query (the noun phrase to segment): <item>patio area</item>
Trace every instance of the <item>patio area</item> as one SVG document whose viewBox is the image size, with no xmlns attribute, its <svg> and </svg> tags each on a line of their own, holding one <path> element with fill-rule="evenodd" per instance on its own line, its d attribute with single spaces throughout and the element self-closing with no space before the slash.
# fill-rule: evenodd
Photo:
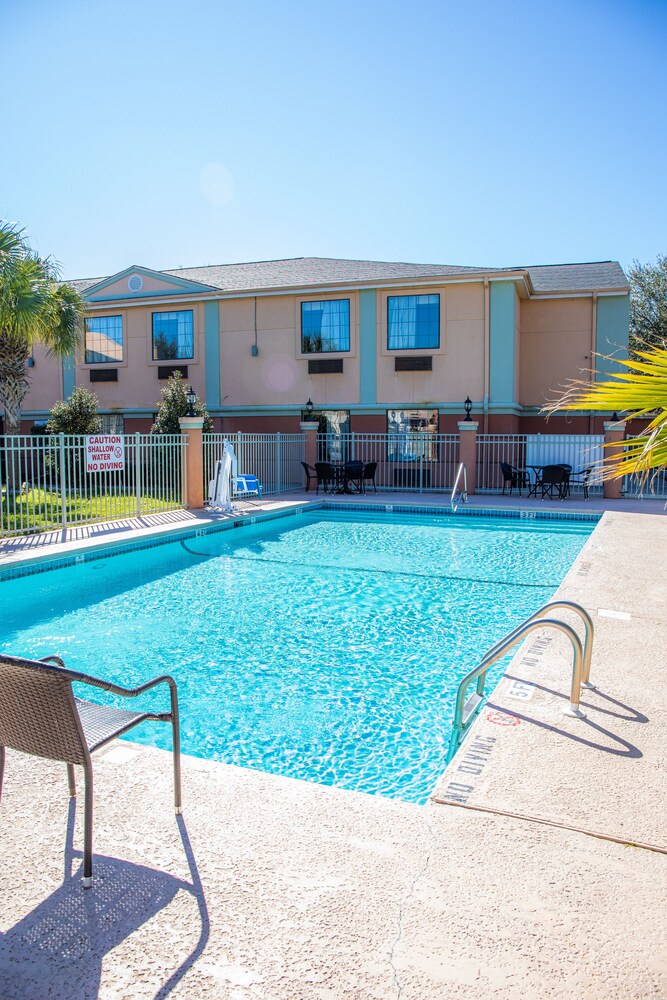
<svg viewBox="0 0 667 1000">
<path fill-rule="evenodd" d="M 82 805 L 68 804 L 66 767 L 9 752 L 0 815 L 0 933 L 0 996 L 12 998 L 226 997 L 235 1000 L 336 1000 L 342 998 L 557 997 L 628 1000 L 667 995 L 667 963 L 665 959 L 667 863 L 663 816 L 667 813 L 667 698 L 659 673 L 667 645 L 665 563 L 667 536 L 664 500 L 605 501 L 606 513 L 557 592 L 584 605 L 594 618 L 596 634 L 590 680 L 598 687 L 582 698 L 587 720 L 565 718 L 561 710 L 568 697 L 571 659 L 566 641 L 539 630 L 526 641 L 425 808 L 187 757 L 183 758 L 184 814 L 174 817 L 169 754 L 120 740 L 96 756 L 95 877 L 91 891 L 81 889 Z M 126 538 L 199 526 L 211 519 L 205 512 L 181 513 L 113 526 L 87 526 L 66 535 L 2 541 L 0 565 Z M 603 507 L 597 500 L 546 501 L 476 495 L 468 506 L 596 511 Z M 373 503 L 449 504 L 449 496 L 389 494 L 361 498 Z M 301 492 L 237 511 L 237 517 L 316 499 Z M 359 497 L 336 496 L 336 502 L 359 502 Z"/>
</svg>

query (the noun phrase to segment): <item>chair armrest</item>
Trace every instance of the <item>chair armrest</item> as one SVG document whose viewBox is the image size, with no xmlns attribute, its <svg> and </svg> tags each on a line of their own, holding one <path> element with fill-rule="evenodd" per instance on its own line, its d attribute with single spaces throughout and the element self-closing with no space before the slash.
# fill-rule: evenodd
<svg viewBox="0 0 667 1000">
<path fill-rule="evenodd" d="M 172 691 L 176 692 L 176 683 L 170 675 L 162 675 L 147 682 L 135 688 L 126 688 L 119 685 L 83 674 L 80 674 L 75 677 L 78 682 L 87 684 L 124 697 L 135 697 L 156 686 L 163 683 L 167 683 Z"/>
</svg>

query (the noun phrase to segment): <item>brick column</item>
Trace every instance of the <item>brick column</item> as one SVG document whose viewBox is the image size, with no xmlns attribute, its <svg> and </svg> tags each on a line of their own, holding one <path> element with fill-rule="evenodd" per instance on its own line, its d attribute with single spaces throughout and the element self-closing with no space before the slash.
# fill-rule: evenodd
<svg viewBox="0 0 667 1000">
<path fill-rule="evenodd" d="M 619 445 L 618 447 L 605 447 L 604 452 L 604 462 L 606 466 L 619 457 L 619 453 L 622 449 L 620 443 L 625 439 L 625 423 L 622 421 L 615 422 L 611 421 L 604 421 L 604 431 L 605 445 Z M 622 478 L 611 480 L 606 480 L 603 486 L 605 498 L 614 499 L 620 499 L 622 495 Z"/>
<path fill-rule="evenodd" d="M 317 437 L 319 426 L 318 421 L 302 421 L 300 424 L 301 431 L 305 434 L 305 450 L 304 461 L 308 464 L 314 467 L 318 460 L 317 453 Z"/>
<path fill-rule="evenodd" d="M 474 421 L 464 421 L 458 423 L 460 443 L 459 448 L 459 462 L 464 463 L 466 467 L 467 491 L 469 495 L 474 495 L 476 487 L 477 465 L 477 435 L 478 423 Z M 461 482 L 458 488 L 462 488 Z"/>
<path fill-rule="evenodd" d="M 186 456 L 184 464 L 183 489 L 183 500 L 186 507 L 193 509 L 202 509 L 204 502 L 203 466 L 203 431 L 204 417 L 180 417 L 179 422 L 182 432 L 187 438 Z"/>
</svg>

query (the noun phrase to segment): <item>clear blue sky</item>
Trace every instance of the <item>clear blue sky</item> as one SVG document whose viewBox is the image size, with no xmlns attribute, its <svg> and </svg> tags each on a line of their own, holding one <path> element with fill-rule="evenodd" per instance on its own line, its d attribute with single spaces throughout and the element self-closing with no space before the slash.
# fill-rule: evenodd
<svg viewBox="0 0 667 1000">
<path fill-rule="evenodd" d="M 515 3 L 417 0 L 407 2 L 234 0 L 117 0 L 113 4 L 76 0 L 0 0 L 0 63 L 4 80 L 0 166 L 0 217 L 23 224 L 35 249 L 60 261 L 65 278 L 103 276 L 137 263 L 156 269 L 309 255 L 493 266 L 607 259 L 650 261 L 667 250 L 666 164 L 667 3 L 638 0 Z"/>
</svg>

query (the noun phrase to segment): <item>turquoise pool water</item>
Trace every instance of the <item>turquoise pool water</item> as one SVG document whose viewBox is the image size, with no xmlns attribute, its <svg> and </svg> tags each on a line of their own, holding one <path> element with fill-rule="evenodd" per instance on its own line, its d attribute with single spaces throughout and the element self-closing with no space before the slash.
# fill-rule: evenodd
<svg viewBox="0 0 667 1000">
<path fill-rule="evenodd" d="M 69 666 L 130 686 L 167 671 L 178 681 L 184 752 L 247 767 L 420 803 L 425 802 L 444 764 L 458 680 L 496 640 L 545 602 L 554 592 L 593 528 L 590 523 L 366 513 L 349 509 L 307 513 L 202 535 L 0 583 L 0 645 L 5 652 L 36 658 L 57 652 Z M 148 724 L 134 731 L 129 738 L 169 748 L 168 727 Z"/>
</svg>

